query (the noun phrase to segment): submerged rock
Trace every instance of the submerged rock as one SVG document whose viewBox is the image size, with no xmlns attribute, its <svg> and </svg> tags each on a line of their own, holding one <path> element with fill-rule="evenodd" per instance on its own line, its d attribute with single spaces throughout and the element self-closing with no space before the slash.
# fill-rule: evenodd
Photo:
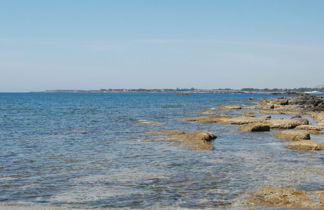
<svg viewBox="0 0 324 210">
<path fill-rule="evenodd" d="M 138 122 L 142 124 L 153 125 L 162 125 L 163 123 L 158 122 L 154 121 L 142 120 L 138 120 Z"/>
<path fill-rule="evenodd" d="M 310 140 L 310 135 L 307 131 L 299 130 L 283 130 L 285 131 L 280 131 L 275 134 L 275 138 L 276 137 L 280 139 L 290 140 L 297 141 L 306 140 Z"/>
<path fill-rule="evenodd" d="M 227 119 L 230 119 L 231 117 L 227 115 L 211 115 L 213 116 L 199 117 L 191 117 L 181 118 L 187 121 L 189 121 L 203 124 L 214 123 L 218 123 L 223 121 Z"/>
<path fill-rule="evenodd" d="M 319 144 L 313 141 L 309 140 L 301 140 L 303 141 L 298 141 L 291 143 L 287 146 L 289 149 L 293 149 L 297 150 L 306 151 L 323 150 L 324 148 L 324 144 Z"/>
<path fill-rule="evenodd" d="M 175 135 L 165 138 L 164 140 L 177 142 L 178 143 L 187 147 L 190 149 L 197 150 L 212 150 L 213 148 L 211 141 L 217 138 L 217 136 L 212 133 L 208 132 L 196 132 L 192 133 L 189 133 L 185 134 Z"/>
<path fill-rule="evenodd" d="M 250 132 L 261 132 L 270 131 L 270 126 L 266 124 L 258 123 L 251 123 L 249 124 L 241 125 L 240 128 L 241 131 Z"/>
<path fill-rule="evenodd" d="M 237 104 L 233 104 L 231 105 L 227 105 L 216 107 L 219 109 L 242 109 L 241 105 Z"/>
<path fill-rule="evenodd" d="M 156 131 L 148 132 L 145 134 L 154 135 L 176 135 L 185 134 L 185 132 L 180 130 L 166 130 L 164 131 Z"/>
<path fill-rule="evenodd" d="M 255 193 L 254 193 L 252 197 L 247 199 L 248 204 L 254 204 L 272 207 L 297 208 L 307 208 L 320 209 L 324 208 L 324 191 L 307 191 L 299 190 L 292 188 L 282 188 L 270 186 L 265 186 Z"/>
</svg>

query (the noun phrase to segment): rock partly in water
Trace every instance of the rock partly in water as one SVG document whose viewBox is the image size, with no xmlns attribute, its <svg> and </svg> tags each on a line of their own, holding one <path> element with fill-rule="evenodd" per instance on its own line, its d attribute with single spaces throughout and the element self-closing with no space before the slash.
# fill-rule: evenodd
<svg viewBox="0 0 324 210">
<path fill-rule="evenodd" d="M 266 120 L 267 119 L 271 119 L 272 118 L 271 115 L 267 115 L 265 116 L 261 116 L 260 119 L 262 119 Z"/>
<path fill-rule="evenodd" d="M 236 109 L 242 109 L 241 105 L 237 104 L 233 104 L 231 105 L 227 105 L 216 107 L 219 109 L 229 109 L 227 110 Z"/>
<path fill-rule="evenodd" d="M 199 123 L 203 124 L 214 123 L 218 123 L 223 121 L 227 119 L 230 119 L 231 117 L 227 115 L 211 115 L 213 116 L 199 117 L 190 117 L 182 118 L 183 120 Z"/>
<path fill-rule="evenodd" d="M 311 134 L 317 135 L 322 134 L 323 134 L 322 129 L 323 131 L 323 127 L 322 126 L 312 125 L 299 125 L 301 126 L 297 126 L 296 129 L 302 130 L 306 130 Z"/>
<path fill-rule="evenodd" d="M 320 112 L 324 112 L 324 96 L 318 96 L 305 95 L 301 96 L 295 97 L 289 99 L 289 104 L 297 105 L 303 109 L 303 110 L 308 111 Z"/>
<path fill-rule="evenodd" d="M 271 128 L 284 129 L 292 129 L 300 125 L 308 125 L 309 123 L 309 121 L 305 119 L 301 118 L 293 119 L 286 119 L 279 118 L 275 119 L 270 119 L 265 121 L 268 123 Z"/>
<path fill-rule="evenodd" d="M 154 121 L 142 120 L 138 120 L 138 122 L 142 124 L 153 125 L 162 125 L 163 123 L 158 122 Z"/>
<path fill-rule="evenodd" d="M 180 130 L 166 130 L 164 131 L 156 131 L 148 132 L 145 134 L 154 135 L 176 135 L 185 134 L 185 132 Z"/>
<path fill-rule="evenodd" d="M 165 138 L 164 140 L 177 142 L 178 143 L 185 146 L 190 149 L 197 150 L 212 150 L 213 148 L 211 141 L 217 138 L 217 136 L 212 133 L 208 132 L 196 132 L 192 133 L 189 133 L 185 134 L 175 135 Z"/>
<path fill-rule="evenodd" d="M 241 131 L 250 132 L 261 132 L 270 131 L 270 126 L 266 124 L 260 123 L 251 123 L 249 124 L 241 125 L 240 128 Z"/>
<path fill-rule="evenodd" d="M 275 138 L 276 137 L 280 139 L 290 140 L 297 141 L 306 140 L 310 140 L 310 135 L 307 131 L 299 130 L 283 130 L 285 131 L 280 131 L 275 134 Z"/>
<path fill-rule="evenodd" d="M 290 143 L 287 147 L 290 149 L 300 150 L 302 151 L 306 151 L 323 150 L 324 148 L 324 144 L 319 144 L 311 140 L 301 140 L 303 141 L 298 141 Z"/>
<path fill-rule="evenodd" d="M 324 209 L 324 191 L 307 191 L 299 190 L 292 188 L 281 188 L 270 186 L 265 186 L 255 193 L 254 193 L 252 197 L 247 199 L 248 204 L 268 206 L 269 207 L 274 207 L 295 208 L 301 208 Z"/>
</svg>

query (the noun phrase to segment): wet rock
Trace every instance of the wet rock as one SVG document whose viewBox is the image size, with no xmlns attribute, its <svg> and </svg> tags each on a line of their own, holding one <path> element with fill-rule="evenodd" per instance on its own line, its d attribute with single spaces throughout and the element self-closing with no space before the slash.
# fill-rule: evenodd
<svg viewBox="0 0 324 210">
<path fill-rule="evenodd" d="M 240 128 L 241 131 L 250 132 L 261 132 L 270 131 L 270 126 L 266 124 L 258 123 L 251 123 L 249 124 L 241 125 Z"/>
<path fill-rule="evenodd" d="M 290 140 L 297 141 L 306 140 L 310 140 L 310 135 L 307 131 L 297 130 L 283 130 L 285 131 L 280 131 L 275 134 L 275 138 L 276 137 L 280 139 Z"/>
<path fill-rule="evenodd" d="M 320 209 L 324 208 L 324 191 L 305 191 L 299 190 L 292 188 L 282 188 L 270 186 L 265 186 L 255 193 L 253 194 L 252 198 L 248 198 L 247 201 L 250 204 L 254 204 L 272 207 L 297 208 L 305 208 Z"/>
<path fill-rule="evenodd" d="M 323 150 L 324 149 L 324 145 L 323 144 L 319 144 L 313 141 L 309 140 L 303 140 L 301 141 L 297 141 L 289 144 L 288 147 L 289 149 L 293 149 L 297 150 L 306 151 Z"/>
<path fill-rule="evenodd" d="M 191 133 L 185 134 L 175 135 L 165 138 L 164 140 L 177 142 L 178 143 L 187 147 L 190 149 L 197 150 L 212 150 L 213 148 L 211 141 L 217 138 L 217 136 L 212 133 L 208 132 L 193 132 L 195 133 Z"/>
<path fill-rule="evenodd" d="M 216 107 L 219 109 L 230 109 L 228 110 L 233 109 L 241 109 L 242 108 L 241 105 L 237 104 L 231 104 L 233 105 L 228 105 Z"/>
<path fill-rule="evenodd" d="M 147 134 L 152 135 L 176 135 L 185 134 L 185 132 L 180 130 L 166 130 L 164 131 L 157 131 L 147 132 Z"/>
</svg>

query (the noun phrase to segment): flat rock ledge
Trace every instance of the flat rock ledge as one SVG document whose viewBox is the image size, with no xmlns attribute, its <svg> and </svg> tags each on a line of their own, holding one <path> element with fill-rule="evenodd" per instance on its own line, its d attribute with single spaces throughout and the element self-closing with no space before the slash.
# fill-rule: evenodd
<svg viewBox="0 0 324 210">
<path fill-rule="evenodd" d="M 195 133 L 190 133 L 175 135 L 170 136 L 163 139 L 162 140 L 175 142 L 188 148 L 188 149 L 197 150 L 212 150 L 213 148 L 212 141 L 218 137 L 214 134 L 209 132 L 193 132 Z"/>
<path fill-rule="evenodd" d="M 299 125 L 301 126 L 297 126 L 296 129 L 302 130 L 306 130 L 307 131 L 311 134 L 317 135 L 322 134 L 323 134 L 322 129 L 323 131 L 323 126 L 313 125 Z"/>
<path fill-rule="evenodd" d="M 217 109 L 231 110 L 232 109 L 242 109 L 241 105 L 237 104 L 232 104 L 230 105 L 226 105 L 217 107 Z"/>
<path fill-rule="evenodd" d="M 241 131 L 248 132 L 263 132 L 270 131 L 270 126 L 266 124 L 258 123 L 251 123 L 249 124 L 241 125 L 240 128 Z"/>
<path fill-rule="evenodd" d="M 307 131 L 299 130 L 283 130 L 285 131 L 280 131 L 276 133 L 275 132 L 275 137 L 280 139 L 289 140 L 297 141 L 306 140 L 310 140 L 310 135 Z"/>
<path fill-rule="evenodd" d="M 318 209 L 324 209 L 324 191 L 307 191 L 299 190 L 292 188 L 282 188 L 270 186 L 265 186 L 255 193 L 253 193 L 251 197 L 246 200 L 247 204 L 254 205 L 259 205 L 271 207 L 292 208 Z"/>
<path fill-rule="evenodd" d="M 300 140 L 302 141 L 297 141 L 289 144 L 287 147 L 290 149 L 298 150 L 303 151 L 310 151 L 323 150 L 324 148 L 324 144 L 322 143 L 317 143 L 311 140 Z"/>
<path fill-rule="evenodd" d="M 267 117 L 257 118 L 249 116 L 244 116 L 232 117 L 228 115 L 224 114 L 226 115 L 215 115 L 199 117 L 191 117 L 181 118 L 184 120 L 202 124 L 215 123 L 232 124 L 241 125 L 255 123 L 259 123 L 266 124 L 270 126 L 270 128 L 285 129 L 291 129 L 296 127 L 300 125 L 308 125 L 309 121 L 305 119 L 301 118 L 288 119 L 280 118 L 271 118 Z"/>
</svg>

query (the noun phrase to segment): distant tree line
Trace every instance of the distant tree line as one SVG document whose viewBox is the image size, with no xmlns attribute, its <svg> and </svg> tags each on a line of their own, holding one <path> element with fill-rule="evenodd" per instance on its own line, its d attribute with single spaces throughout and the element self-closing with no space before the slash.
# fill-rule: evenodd
<svg viewBox="0 0 324 210">
<path fill-rule="evenodd" d="M 242 88 L 241 91 L 245 91 L 258 92 L 310 92 L 315 91 L 324 92 L 324 88 L 290 88 L 292 89 L 284 88 L 271 88 L 273 89 L 267 88 L 262 89 L 252 88 Z"/>
</svg>

